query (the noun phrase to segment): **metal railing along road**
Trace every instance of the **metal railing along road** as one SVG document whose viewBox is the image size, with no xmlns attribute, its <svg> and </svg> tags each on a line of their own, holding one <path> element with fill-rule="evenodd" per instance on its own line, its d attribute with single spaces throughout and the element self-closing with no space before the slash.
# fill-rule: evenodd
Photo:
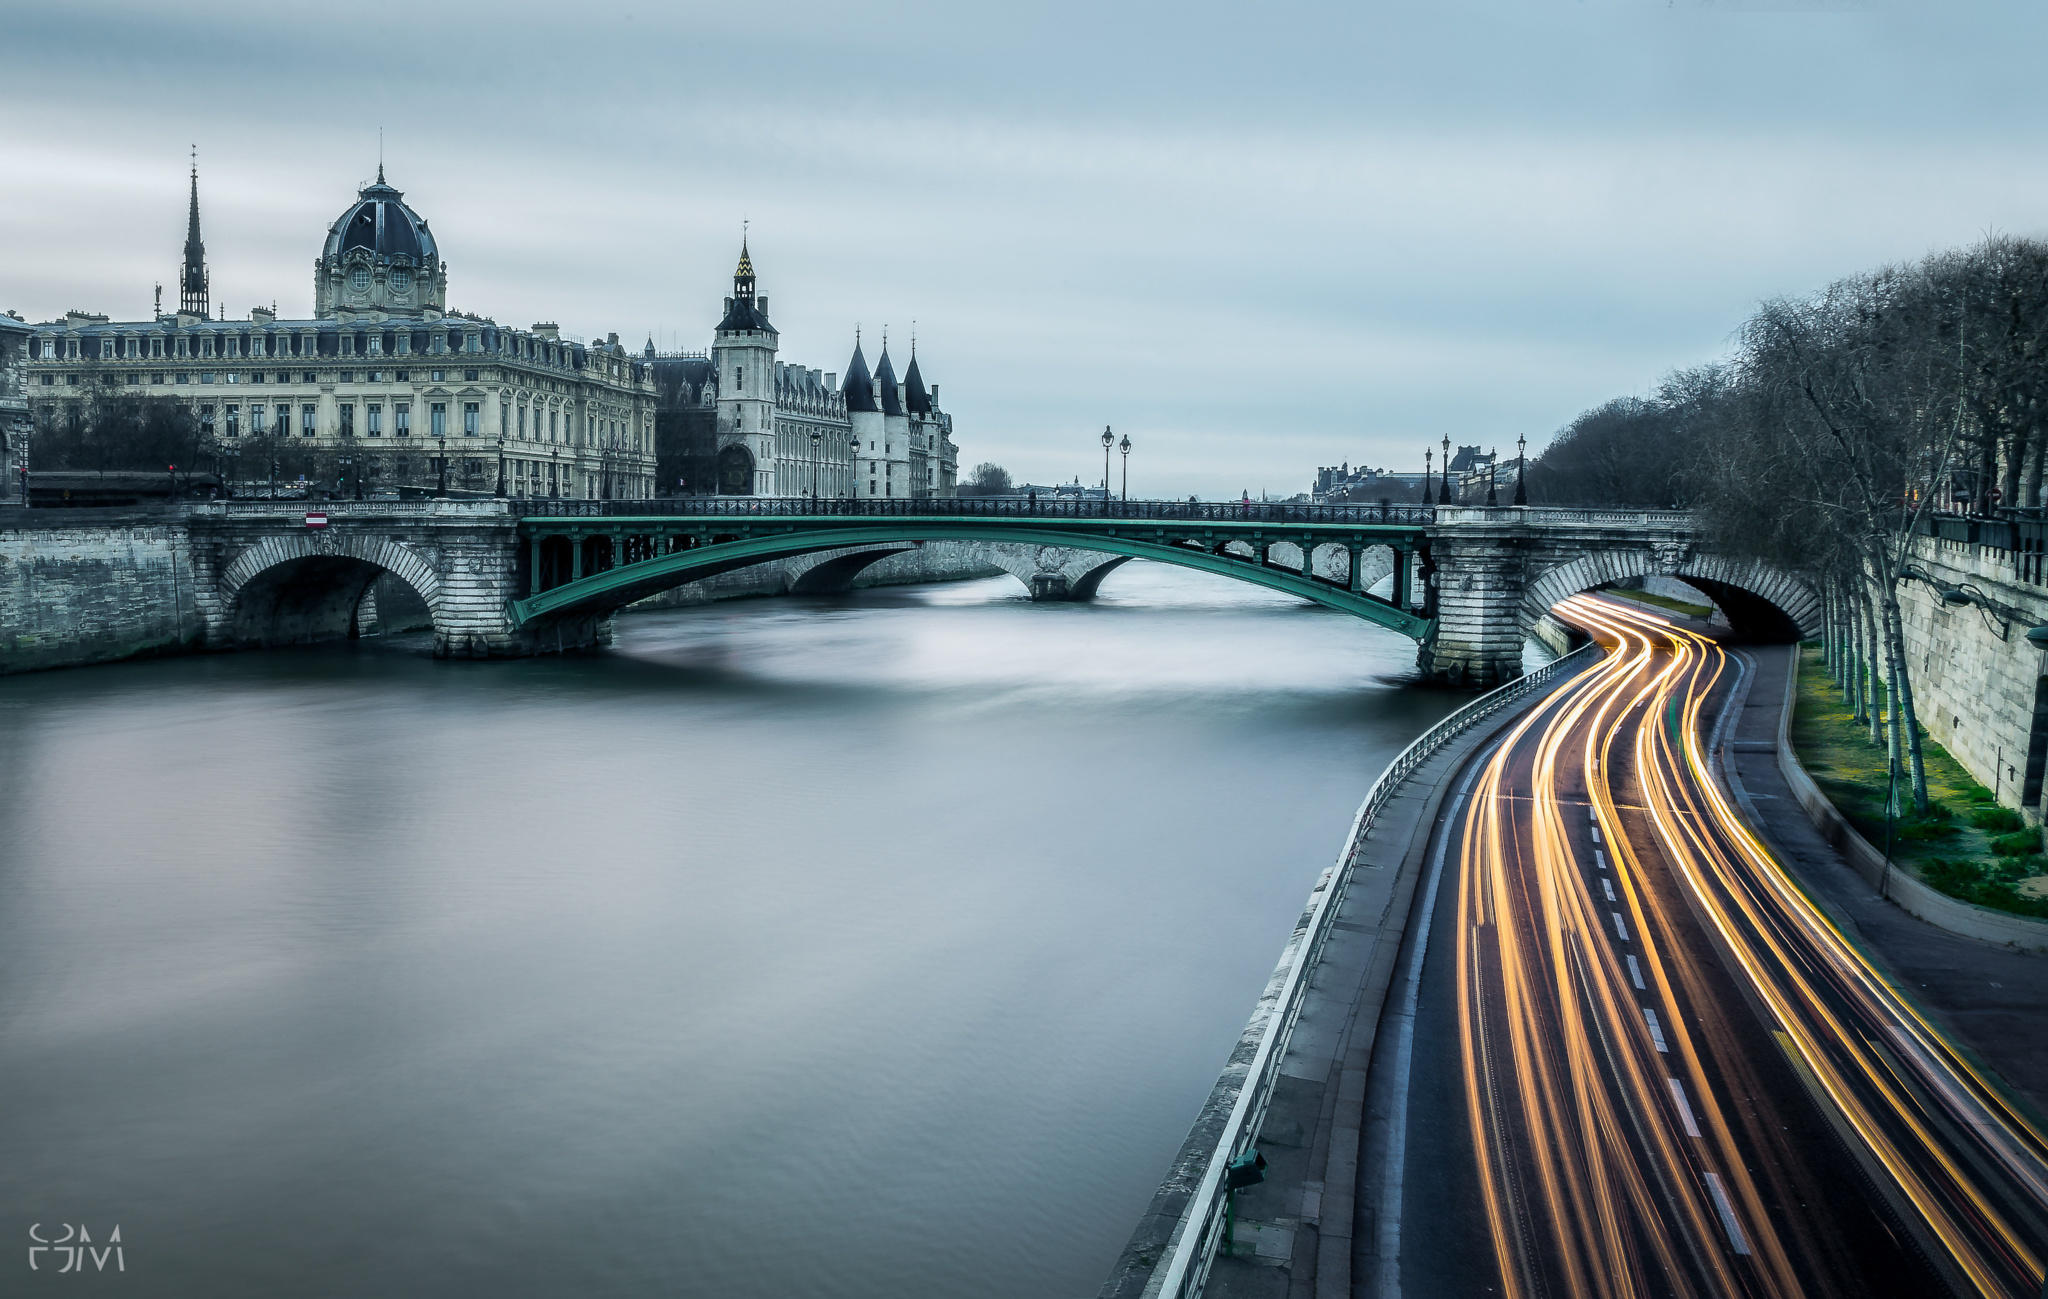
<svg viewBox="0 0 2048 1299">
<path fill-rule="evenodd" d="M 1436 506 L 1392 503 L 1323 505 L 1289 502 L 1110 501 L 1044 497 L 1037 500 L 1013 497 L 907 498 L 714 497 L 707 496 L 623 500 L 513 499 L 510 508 L 529 517 L 627 517 L 732 518 L 785 517 L 1059 519 L 1301 524 L 1426 526 L 1435 519 Z"/>
<path fill-rule="evenodd" d="M 1589 644 L 1468 703 L 1431 726 L 1388 765 L 1362 803 L 1338 859 L 1317 886 L 1317 892 L 1294 933 L 1240 1044 L 1256 1035 L 1258 1043 L 1226 1125 L 1209 1156 L 1169 1248 L 1154 1273 L 1160 1283 L 1147 1286 L 1144 1293 L 1174 1299 L 1189 1299 L 1202 1293 L 1224 1230 L 1228 1195 L 1223 1178 L 1229 1164 L 1256 1144 L 1291 1033 L 1303 1007 L 1310 979 L 1342 904 L 1359 851 L 1383 810 L 1411 774 L 1463 731 L 1598 657 L 1598 645 Z"/>
</svg>

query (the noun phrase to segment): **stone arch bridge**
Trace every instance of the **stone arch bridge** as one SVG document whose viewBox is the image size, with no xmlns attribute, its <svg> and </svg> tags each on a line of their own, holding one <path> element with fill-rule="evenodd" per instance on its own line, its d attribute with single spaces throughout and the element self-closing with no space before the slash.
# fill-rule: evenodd
<svg viewBox="0 0 2048 1299">
<path fill-rule="evenodd" d="M 1685 513 L 1570 509 L 1149 502 L 1030 502 L 1001 499 L 853 501 L 690 498 L 659 501 L 218 502 L 191 507 L 187 524 L 209 643 L 225 646 L 301 643 L 349 636 L 370 583 L 388 573 L 416 590 L 433 617 L 436 655 L 461 658 L 511 657 L 608 644 L 615 611 L 668 588 L 753 565 L 784 562 L 798 591 L 841 590 L 873 562 L 931 542 L 969 543 L 1043 599 L 1088 599 L 1108 572 L 1132 559 L 1149 559 L 1247 581 L 1339 610 L 1416 639 L 1424 672 L 1453 682 L 1485 686 L 1519 673 L 1523 641 L 1555 602 L 1575 592 L 1652 573 L 1682 577 L 1712 594 L 1741 631 L 1787 638 L 1818 630 L 1820 602 L 1802 580 L 1764 565 L 1715 554 Z"/>
</svg>

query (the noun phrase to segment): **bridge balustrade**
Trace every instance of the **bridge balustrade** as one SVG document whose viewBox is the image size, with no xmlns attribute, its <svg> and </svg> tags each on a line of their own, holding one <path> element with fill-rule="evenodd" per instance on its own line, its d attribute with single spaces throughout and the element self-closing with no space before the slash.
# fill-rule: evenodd
<svg viewBox="0 0 2048 1299">
<path fill-rule="evenodd" d="M 1300 503 L 1075 500 L 1070 498 L 955 498 L 813 499 L 806 497 L 679 497 L 642 500 L 546 500 L 533 502 L 523 511 L 532 517 L 720 517 L 743 518 L 778 517 L 1062 519 L 1209 522 L 1262 522 L 1303 524 L 1429 525 L 1437 518 L 1435 505 L 1394 503 L 1321 505 Z"/>
</svg>

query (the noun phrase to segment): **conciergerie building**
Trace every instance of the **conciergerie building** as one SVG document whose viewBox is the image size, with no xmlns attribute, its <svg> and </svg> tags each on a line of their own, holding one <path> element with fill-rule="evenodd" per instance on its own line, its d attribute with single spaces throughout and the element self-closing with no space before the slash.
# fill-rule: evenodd
<svg viewBox="0 0 2048 1299">
<path fill-rule="evenodd" d="M 438 483 L 444 455 L 450 490 L 488 493 L 496 488 L 502 454 L 508 491 L 514 494 L 633 499 L 654 495 L 656 391 L 651 367 L 619 344 L 617 334 L 585 344 L 565 339 L 551 322 L 520 330 L 447 307 L 448 269 L 430 224 L 386 181 L 382 166 L 330 226 L 315 261 L 312 317 L 288 320 L 259 307 L 240 320 L 218 319 L 212 308 L 195 165 L 177 308 L 145 321 L 121 322 L 81 310 L 33 327 L 26 393 L 36 423 L 81 418 L 96 392 L 170 396 L 189 404 L 227 457 L 251 436 L 303 440 L 342 463 L 370 489 Z M 238 475 L 258 479 L 263 469 L 244 463 Z"/>
</svg>

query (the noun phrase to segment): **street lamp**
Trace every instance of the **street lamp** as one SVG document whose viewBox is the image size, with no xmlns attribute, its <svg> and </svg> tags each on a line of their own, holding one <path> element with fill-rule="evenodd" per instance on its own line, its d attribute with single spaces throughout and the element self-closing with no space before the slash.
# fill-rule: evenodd
<svg viewBox="0 0 2048 1299">
<path fill-rule="evenodd" d="M 1527 505 L 1526 480 L 1526 434 L 1518 434 L 1517 444 L 1518 448 L 1518 474 L 1513 504 L 1520 506 Z"/>
<path fill-rule="evenodd" d="M 561 490 L 559 472 L 559 448 L 550 444 L 550 495 L 558 500 L 561 495 Z"/>
<path fill-rule="evenodd" d="M 1451 500 L 1448 477 L 1451 461 L 1449 436 L 1445 433 L 1441 443 L 1445 470 L 1440 480 L 1438 504 L 1449 505 Z"/>
<path fill-rule="evenodd" d="M 506 436 L 502 433 L 497 437 L 498 463 L 498 470 L 495 495 L 500 498 L 507 496 L 506 465 L 505 455 L 507 443 Z"/>
<path fill-rule="evenodd" d="M 1487 504 L 1490 508 L 1498 505 L 1495 473 L 1497 465 L 1497 447 L 1489 452 L 1488 467 L 1488 481 Z"/>
<path fill-rule="evenodd" d="M 810 433 L 812 456 L 812 511 L 817 513 L 821 469 L 821 447 L 823 435 L 821 430 L 813 428 Z"/>
<path fill-rule="evenodd" d="M 1131 441 L 1127 434 L 1121 438 L 1119 446 L 1123 459 L 1122 499 L 1124 503 L 1128 504 L 1128 460 L 1132 447 Z"/>
<path fill-rule="evenodd" d="M 1428 504 L 1432 499 L 1432 470 L 1434 454 L 1434 448 L 1425 448 L 1425 482 L 1423 487 L 1422 498 L 1423 503 Z"/>
<path fill-rule="evenodd" d="M 1114 436 L 1110 427 L 1106 425 L 1100 439 L 1104 450 L 1105 460 L 1104 487 L 1104 494 L 1105 514 L 1107 504 L 1110 498 L 1110 455 L 1114 442 Z"/>
<path fill-rule="evenodd" d="M 861 439 L 856 435 L 851 438 L 850 447 L 848 499 L 857 499 L 857 465 Z"/>
<path fill-rule="evenodd" d="M 277 483 L 277 476 L 279 465 L 277 457 L 273 456 L 270 461 L 270 472 L 269 495 L 272 500 L 276 499 Z"/>
<path fill-rule="evenodd" d="M 447 471 L 446 438 L 443 434 L 437 438 L 439 452 L 438 459 L 439 463 L 436 495 L 443 498 L 447 497 Z"/>
</svg>

